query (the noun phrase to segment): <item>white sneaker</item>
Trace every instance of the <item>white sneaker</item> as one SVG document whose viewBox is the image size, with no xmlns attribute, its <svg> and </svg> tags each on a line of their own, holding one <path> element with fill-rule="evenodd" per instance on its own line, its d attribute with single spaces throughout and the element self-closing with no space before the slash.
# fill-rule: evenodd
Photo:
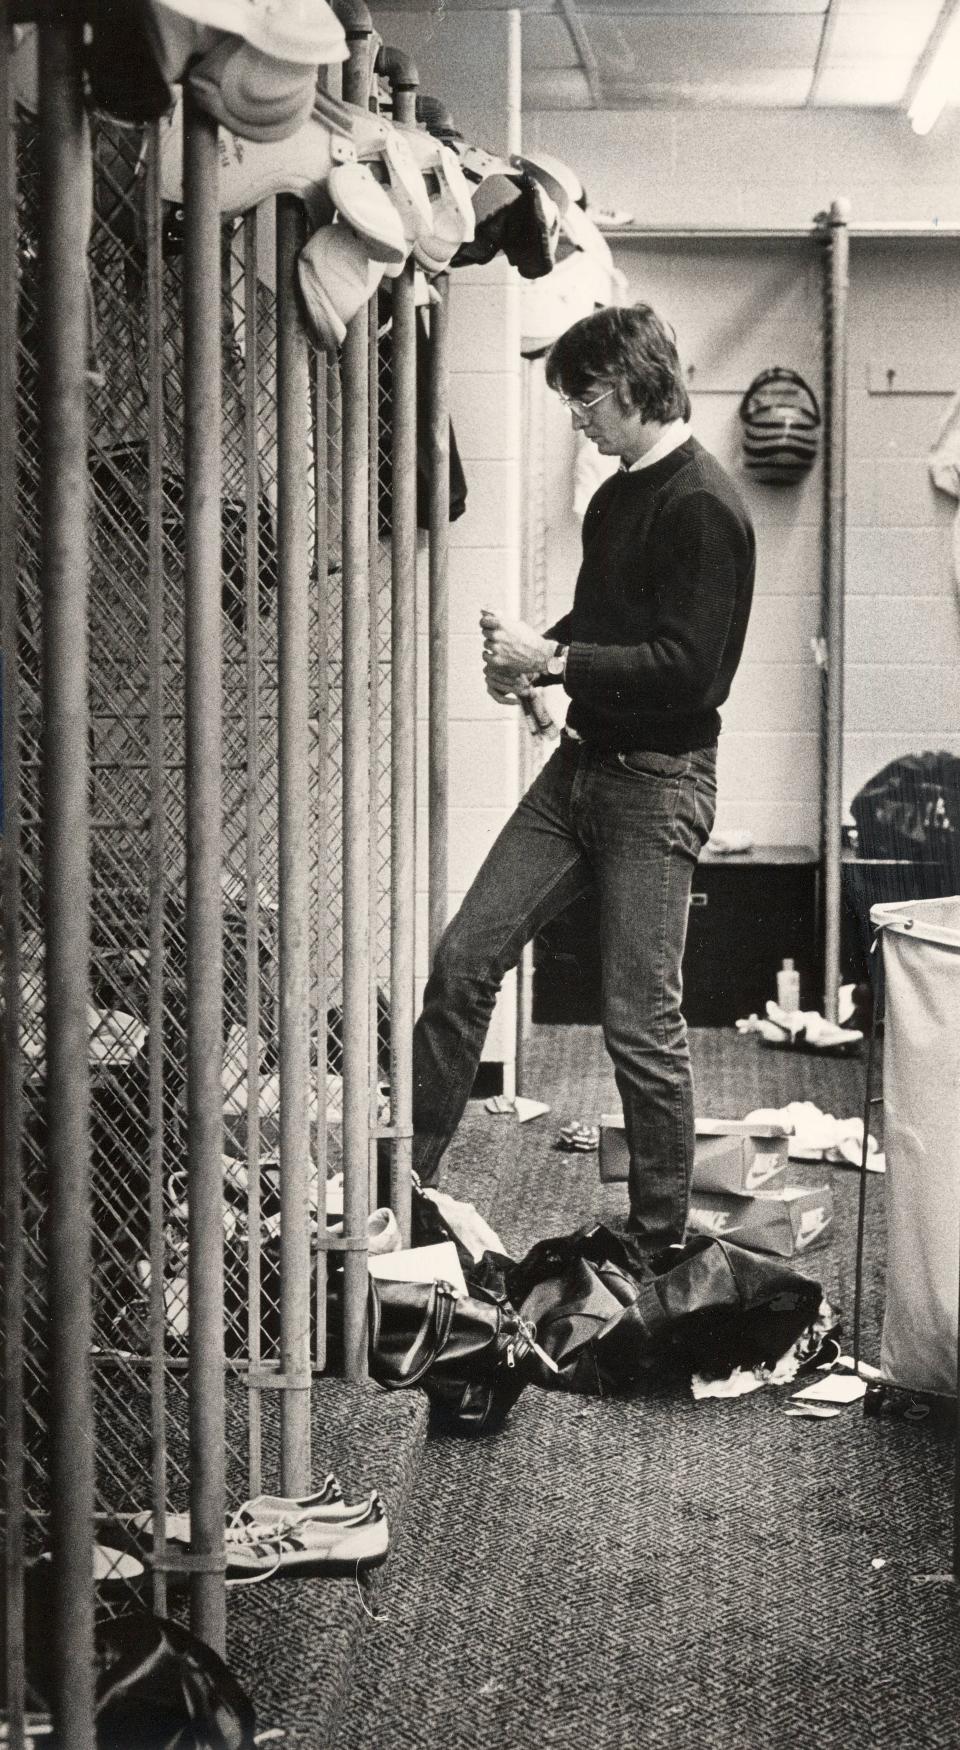
<svg viewBox="0 0 960 1750">
<path fill-rule="evenodd" d="M 348 1525 L 366 1520 L 374 1508 L 382 1505 L 377 1491 L 371 1490 L 359 1503 L 347 1503 L 343 1499 L 319 1500 L 314 1497 L 301 1498 L 276 1496 L 259 1496 L 245 1503 L 232 1514 L 227 1524 L 225 1534 L 227 1540 L 246 1542 L 274 1534 L 277 1530 L 293 1529 L 306 1524 Z"/>
<path fill-rule="evenodd" d="M 389 1531 L 387 1519 L 379 1499 L 375 1497 L 363 1518 L 345 1522 L 304 1521 L 291 1528 L 279 1526 L 274 1530 L 263 1528 L 247 1542 L 228 1540 L 226 1544 L 227 1584 L 255 1583 L 278 1574 L 300 1577 L 323 1575 L 330 1577 L 353 1575 L 382 1563 L 389 1552 Z"/>
</svg>

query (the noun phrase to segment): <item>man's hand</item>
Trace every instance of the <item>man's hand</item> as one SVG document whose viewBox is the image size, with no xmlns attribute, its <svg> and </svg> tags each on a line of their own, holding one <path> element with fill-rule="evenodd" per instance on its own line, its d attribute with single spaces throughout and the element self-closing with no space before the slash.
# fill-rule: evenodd
<svg viewBox="0 0 960 1750">
<path fill-rule="evenodd" d="M 522 698 L 532 695 L 534 689 L 526 676 L 521 676 L 511 681 L 505 680 L 487 671 L 485 677 L 486 691 L 498 703 L 506 705 L 514 705 Z"/>
<path fill-rule="evenodd" d="M 496 697 L 491 681 L 501 688 L 508 683 L 512 692 L 517 693 L 516 681 L 524 681 L 523 691 L 530 691 L 528 677 L 542 672 L 554 651 L 554 643 L 544 638 L 523 621 L 507 618 L 496 609 L 485 609 L 481 611 L 480 623 L 484 638 L 483 658 L 488 690 Z"/>
</svg>

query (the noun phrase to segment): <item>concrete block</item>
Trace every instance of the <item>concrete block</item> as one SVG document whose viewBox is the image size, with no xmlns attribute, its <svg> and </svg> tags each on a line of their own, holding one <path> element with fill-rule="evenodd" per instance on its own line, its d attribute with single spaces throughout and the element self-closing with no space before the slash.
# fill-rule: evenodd
<svg viewBox="0 0 960 1750">
<path fill-rule="evenodd" d="M 520 468 L 520 378 L 516 369 L 511 372 L 470 371 L 451 375 L 451 417 L 460 453 L 468 479 L 468 508 L 470 504 L 470 463 L 482 460 L 511 461 L 519 474 Z"/>
<path fill-rule="evenodd" d="M 520 471 L 516 462 L 506 460 L 498 459 L 474 460 L 467 471 L 467 502 L 465 514 L 450 526 L 450 549 L 466 546 L 504 547 L 519 543 L 519 511 Z"/>
<path fill-rule="evenodd" d="M 940 519 L 947 520 L 949 509 L 942 495 L 936 492 L 930 477 L 926 457 L 881 458 L 876 461 L 878 492 L 878 522 L 882 527 L 923 526 L 937 523 Z"/>
<path fill-rule="evenodd" d="M 749 797 L 757 801 L 783 805 L 787 800 L 803 801 L 809 794 L 819 794 L 819 732 L 792 731 L 780 734 L 755 735 L 732 732 L 721 734 L 718 758 L 718 788 L 723 797 Z"/>
<path fill-rule="evenodd" d="M 927 527 L 901 528 L 874 527 L 849 529 L 846 547 L 846 587 L 848 599 L 856 595 L 928 595 L 938 593 L 950 585 L 949 542 L 943 531 Z"/>
<path fill-rule="evenodd" d="M 752 661 L 746 655 L 735 677 L 730 697 L 722 709 L 724 731 L 762 734 L 767 731 L 814 730 L 819 722 L 820 693 L 820 677 L 811 657 L 804 665 Z"/>
</svg>

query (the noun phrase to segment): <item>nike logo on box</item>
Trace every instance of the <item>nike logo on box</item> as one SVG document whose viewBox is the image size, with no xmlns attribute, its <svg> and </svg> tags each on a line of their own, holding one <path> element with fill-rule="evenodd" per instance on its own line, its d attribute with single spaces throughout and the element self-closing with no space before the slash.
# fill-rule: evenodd
<svg viewBox="0 0 960 1750">
<path fill-rule="evenodd" d="M 799 1250 L 808 1246 L 825 1231 L 830 1224 L 830 1217 L 823 1208 L 819 1207 L 803 1212 L 801 1216 L 799 1232 L 797 1238 L 797 1246 Z"/>
</svg>

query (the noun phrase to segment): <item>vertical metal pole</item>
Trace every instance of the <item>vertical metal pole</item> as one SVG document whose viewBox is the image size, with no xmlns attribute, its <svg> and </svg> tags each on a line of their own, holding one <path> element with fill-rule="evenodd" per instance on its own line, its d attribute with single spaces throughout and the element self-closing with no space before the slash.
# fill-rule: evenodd
<svg viewBox="0 0 960 1750">
<path fill-rule="evenodd" d="M 243 226 L 244 295 L 244 457 L 246 513 L 245 581 L 246 619 L 246 867 L 245 890 L 246 930 L 246 1020 L 247 1048 L 246 1125 L 248 1248 L 247 1254 L 248 1298 L 247 1332 L 250 1386 L 248 1393 L 248 1484 L 251 1497 L 260 1492 L 262 1459 L 262 1400 L 259 1379 L 261 1356 L 261 1176 L 259 1112 L 260 1098 L 260 974 L 259 955 L 260 799 L 259 492 L 259 359 L 257 266 L 259 217 L 257 208 L 245 215 Z"/>
<path fill-rule="evenodd" d="M 369 1204 L 370 1081 L 369 971 L 370 955 L 368 902 L 371 848 L 369 838 L 370 654 L 369 552 L 368 317 L 364 306 L 350 322 L 341 355 L 343 419 L 343 1051 L 344 1255 L 343 1343 L 345 1376 L 358 1380 L 367 1374 L 367 1265 L 364 1251 Z M 367 105 L 369 31 L 348 28 L 352 59 L 343 67 L 345 99 Z"/>
<path fill-rule="evenodd" d="M 520 617 L 532 625 L 540 624 L 543 611 L 536 587 L 539 551 L 541 546 L 543 433 L 541 381 L 531 360 L 525 358 L 522 365 L 522 452 L 527 459 L 527 486 L 522 503 L 522 559 Z M 515 1090 L 522 1095 L 526 1090 L 527 1044 L 532 1017 L 533 945 L 531 941 L 522 950 L 516 971 Z M 534 777 L 537 766 L 534 741 L 527 731 L 522 715 L 518 713 L 519 774 L 521 791 L 525 791 Z"/>
<path fill-rule="evenodd" d="M 328 928 L 330 811 L 328 804 L 327 763 L 329 747 L 329 589 L 330 515 L 329 492 L 330 398 L 333 373 L 329 373 L 325 355 L 317 351 L 314 363 L 314 420 L 313 439 L 316 600 L 316 660 L 313 673 L 315 719 L 316 803 L 314 826 L 313 864 L 315 871 L 316 944 L 313 1011 L 316 1018 L 316 1066 L 314 1092 L 317 1116 L 316 1152 L 318 1236 L 322 1239 L 326 1228 L 327 1129 L 327 1087 L 326 1020 L 329 1003 L 328 953 Z M 315 1364 L 320 1371 L 326 1367 L 328 1262 L 325 1247 L 319 1243 L 316 1250 L 315 1310 L 316 1322 Z"/>
<path fill-rule="evenodd" d="M 392 513 L 391 536 L 392 579 L 391 750 L 391 1117 L 394 1134 L 390 1198 L 406 1245 L 410 1239 L 413 1098 L 412 1049 L 415 1004 L 417 632 L 416 407 L 416 325 L 414 265 L 412 259 L 392 282 Z M 416 121 L 416 70 L 407 67 L 405 78 L 399 72 L 393 83 L 395 120 L 405 124 Z"/>
<path fill-rule="evenodd" d="M 305 217 L 300 202 L 283 194 L 276 203 L 277 331 L 279 686 L 280 1060 L 281 1356 L 286 1385 L 281 1395 L 281 1488 L 287 1496 L 305 1493 L 310 1482 L 310 1250 L 308 1221 L 310 1042 L 309 989 L 309 520 L 308 509 L 309 411 L 309 357 L 294 294 L 296 258 L 305 241 Z"/>
<path fill-rule="evenodd" d="M 87 341 L 86 256 L 91 215 L 91 156 L 80 81 L 81 20 L 51 4 L 41 9 L 39 32 L 41 181 L 40 390 L 40 506 L 44 684 L 43 781 L 47 991 L 47 1165 L 49 1189 L 50 1447 L 51 1547 L 56 1584 L 52 1619 L 53 1673 L 51 1703 L 57 1740 L 75 1750 L 94 1750 L 93 1588 L 94 1429 L 92 1404 L 89 1081 L 87 1004 L 90 956 L 88 686 L 88 560 L 85 367 Z"/>
<path fill-rule="evenodd" d="M 165 1344 L 164 1135 L 163 1108 L 164 1025 L 163 959 L 165 898 L 164 763 L 164 589 L 162 525 L 163 509 L 163 307 L 159 129 L 150 129 L 146 166 L 145 208 L 146 230 L 146 315 L 148 351 L 148 743 L 149 822 L 148 923 L 149 939 L 150 1267 L 149 1318 L 151 1370 L 151 1419 L 154 1550 L 159 1554 L 164 1549 L 167 1484 Z M 154 1571 L 153 1598 L 156 1612 L 166 1614 L 166 1575 L 161 1565 Z"/>
<path fill-rule="evenodd" d="M 371 635 L 369 763 L 370 767 L 369 822 L 370 861 L 368 901 L 370 943 L 368 1017 L 370 1035 L 369 1130 L 368 1172 L 370 1205 L 375 1208 L 378 1200 L 377 1156 L 379 1055 L 378 1051 L 380 951 L 379 947 L 380 824 L 379 803 L 381 752 L 381 675 L 379 507 L 379 415 L 380 407 L 378 313 L 376 296 L 367 305 L 368 337 L 368 438 L 369 452 L 368 499 L 369 602 Z"/>
<path fill-rule="evenodd" d="M 225 1634 L 225 1597 L 223 1576 L 225 1407 L 223 1309 L 222 1064 L 222 997 L 223 975 L 221 873 L 222 843 L 221 768 L 222 757 L 220 449 L 221 425 L 221 275 L 217 127 L 184 90 L 184 148 L 185 610 L 187 909 L 187 1068 L 189 1231 L 188 1295 L 189 1299 L 190 1497 L 192 1552 L 198 1563 L 192 1582 L 191 1621 L 195 1632 L 222 1654 Z"/>
<path fill-rule="evenodd" d="M 831 204 L 829 224 L 829 266 L 827 370 L 827 439 L 825 459 L 826 571 L 824 595 L 824 627 L 827 651 L 825 695 L 822 849 L 824 878 L 824 1015 L 833 1022 L 837 1019 L 840 955 L 844 649 L 845 570 L 846 402 L 847 346 L 846 325 L 849 272 L 849 201 L 839 198 Z"/>
<path fill-rule="evenodd" d="M 428 934 L 431 959 L 446 923 L 448 904 L 449 774 L 448 694 L 449 640 L 448 568 L 449 543 L 449 275 L 441 274 L 433 281 L 438 300 L 431 308 L 430 324 L 431 348 L 429 388 L 429 423 L 430 488 L 429 511 L 429 741 Z"/>
<path fill-rule="evenodd" d="M 16 155 L 10 67 L 11 32 L 3 20 L 0 37 L 0 649 L 2 704 L 0 731 L 0 778 L 4 805 L 0 822 L 0 940 L 3 944 L 0 1037 L 0 1165 L 2 1172 L 2 1277 L 0 1281 L 0 1339 L 2 1358 L 6 1526 L 3 1562 L 3 1644 L 0 1650 L 0 1706 L 5 1709 L 12 1750 L 23 1750 L 25 1697 L 24 1596 L 24 1242 L 22 1196 L 22 1099 L 19 1039 L 20 1019 L 20 814 L 17 677 L 16 434 L 16 246 Z"/>
</svg>

